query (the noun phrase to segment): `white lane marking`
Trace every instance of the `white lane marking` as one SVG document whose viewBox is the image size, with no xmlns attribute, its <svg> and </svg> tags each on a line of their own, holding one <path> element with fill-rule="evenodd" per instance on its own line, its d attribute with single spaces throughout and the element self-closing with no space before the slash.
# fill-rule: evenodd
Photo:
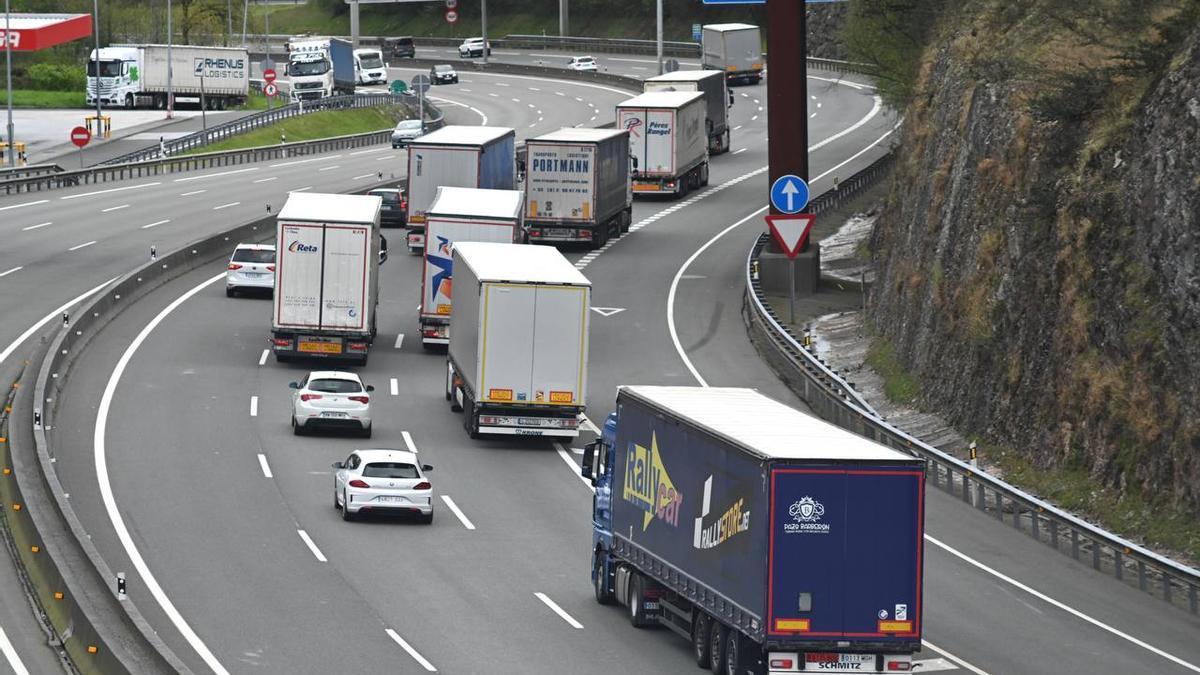
<svg viewBox="0 0 1200 675">
<path fill-rule="evenodd" d="M 511 97 L 512 102 L 519 103 L 521 102 L 519 98 L 514 98 L 516 97 L 512 98 Z"/>
<path fill-rule="evenodd" d="M 393 397 L 398 395 L 398 378 L 390 378 L 390 393 Z"/>
<path fill-rule="evenodd" d="M 597 435 L 601 435 L 601 431 L 584 413 L 582 426 L 589 431 Z"/>
<path fill-rule="evenodd" d="M 48 221 L 38 224 L 22 228 L 22 231 L 29 231 L 37 229 L 51 225 L 53 223 Z"/>
<path fill-rule="evenodd" d="M 589 490 L 596 491 L 589 479 L 583 477 L 580 471 L 580 466 L 573 461 L 567 448 L 561 443 L 555 443 L 556 449 L 558 454 L 562 459 L 570 468 L 573 474 L 579 478 Z"/>
<path fill-rule="evenodd" d="M 95 244 L 98 240 L 94 240 L 69 248 L 68 251 L 75 251 Z"/>
<path fill-rule="evenodd" d="M 313 187 L 311 186 L 305 186 L 303 187 L 298 188 L 288 191 L 291 192 L 300 192 L 304 191 L 309 190 Z"/>
<path fill-rule="evenodd" d="M 317 546 L 315 544 L 306 531 L 301 529 L 302 530 L 297 530 L 298 534 L 319 562 L 327 562 L 327 559 Z"/>
<path fill-rule="evenodd" d="M 2 207 L 0 207 L 0 211 L 15 209 L 36 205 L 47 203 L 50 200 L 46 199 L 45 199 L 18 204 Z"/>
<path fill-rule="evenodd" d="M 755 121 L 758 119 L 758 115 L 755 115 L 751 117 L 751 121 Z"/>
<path fill-rule="evenodd" d="M 393 629 L 389 628 L 384 632 L 415 660 L 428 672 L 437 672 L 437 669 L 398 634 Z"/>
<path fill-rule="evenodd" d="M 527 106 L 532 109 L 534 109 L 536 108 L 535 104 L 531 103 L 527 103 Z"/>
<path fill-rule="evenodd" d="M 265 365 L 269 355 L 270 351 L 271 350 L 265 349 L 262 352 L 262 353 L 258 362 L 258 365 L 261 366 Z"/>
<path fill-rule="evenodd" d="M 537 122 L 535 122 L 528 125 L 527 124 L 527 128 L 532 128 L 536 126 L 537 124 Z"/>
<path fill-rule="evenodd" d="M 18 266 L 0 273 L 0 278 L 16 272 L 24 268 L 22 266 Z"/>
<path fill-rule="evenodd" d="M 583 625 L 575 619 L 545 594 L 541 592 L 535 592 L 535 596 L 570 625 L 574 628 L 579 630 L 583 630 Z"/>
<path fill-rule="evenodd" d="M 265 478 L 273 478 L 273 474 L 269 466 L 268 461 L 265 455 L 261 453 L 257 455 L 260 466 Z"/>
<path fill-rule="evenodd" d="M 565 96 L 565 94 L 564 93 L 560 91 L 555 91 L 557 92 L 553 92 L 558 96 Z"/>
<path fill-rule="evenodd" d="M 330 170 L 334 170 L 340 168 L 340 165 L 335 165 L 331 166 L 323 167 L 317 170 L 320 172 L 322 172 Z"/>
<path fill-rule="evenodd" d="M 510 84 L 501 82 L 497 82 L 496 85 L 497 86 L 501 86 L 506 87 L 511 86 Z"/>
<path fill-rule="evenodd" d="M 350 156 L 355 156 L 375 153 L 388 150 L 389 148 L 383 147 L 385 148 L 378 148 L 366 150 L 362 150 L 349 153 Z"/>
<path fill-rule="evenodd" d="M 271 177 L 264 178 L 251 181 L 254 183 L 260 183 L 272 181 L 279 179 L 276 175 Z"/>
<path fill-rule="evenodd" d="M 740 130 L 741 129 L 743 125 L 738 125 L 733 128 L 734 131 Z"/>
<path fill-rule="evenodd" d="M 372 177 L 378 175 L 375 173 L 369 173 L 353 177 L 352 180 L 360 180 L 366 178 Z"/>
<path fill-rule="evenodd" d="M 597 117 L 597 115 L 592 115 L 589 120 L 590 121 L 594 121 Z"/>
<path fill-rule="evenodd" d="M 250 416 L 256 417 L 258 413 L 258 406 L 259 396 L 252 396 L 250 400 Z"/>
<path fill-rule="evenodd" d="M 1103 630 L 1191 671 L 1200 673 L 1200 666 L 1188 662 L 1088 615 L 984 564 L 949 546 L 929 534 L 925 534 L 924 539 L 967 563 L 1043 601 Z"/>
<path fill-rule="evenodd" d="M 498 97 L 498 94 L 490 92 L 489 91 L 488 96 L 493 97 Z"/>
<path fill-rule="evenodd" d="M 252 167 L 248 168 L 240 169 L 187 177 L 174 179 L 175 183 L 185 182 L 229 175 L 239 174 L 243 173 L 256 171 L 260 170 L 260 167 Z"/>
<path fill-rule="evenodd" d="M 581 97 L 575 96 L 577 97 L 574 97 L 577 102 L 583 102 L 583 98 Z"/>
<path fill-rule="evenodd" d="M 467 108 L 481 117 L 481 126 L 486 126 L 488 119 L 487 115 L 479 109 L 473 106 L 441 97 L 429 96 L 429 99 L 461 107 Z"/>
<path fill-rule="evenodd" d="M 122 187 L 71 195 L 61 196 L 59 200 L 67 200 L 117 192 L 143 188 L 147 187 L 158 186 L 162 182 L 151 182 L 147 183 Z"/>
<path fill-rule="evenodd" d="M 201 190 L 189 191 L 190 192 L 181 193 L 180 196 L 183 197 L 191 196 L 207 192 L 206 188 Z"/>
<path fill-rule="evenodd" d="M 235 206 L 240 205 L 241 201 L 237 202 L 233 202 L 213 207 L 213 210 L 219 210 Z"/>
<path fill-rule="evenodd" d="M 269 168 L 273 168 L 296 165 L 306 163 L 321 161 L 326 161 L 342 157 L 341 153 L 329 156 L 312 158 L 301 160 L 297 160 L 269 165 Z"/>
<path fill-rule="evenodd" d="M 935 651 L 940 653 L 949 660 L 957 663 L 963 667 L 979 675 L 989 675 L 988 673 L 955 655 L 952 654 L 940 647 L 935 645 L 928 641 L 923 639 L 921 644 Z"/>
<path fill-rule="evenodd" d="M 60 319 L 63 312 L 101 290 L 118 278 L 114 277 L 102 283 L 70 300 L 48 314 L 27 329 L 2 351 L 0 351 L 0 365 L 4 362 L 22 343 L 48 322 L 55 319 Z M 22 268 L 18 267 L 0 274 L 0 277 Z"/>
<path fill-rule="evenodd" d="M 644 66 L 632 66 L 630 67 L 634 70 L 646 71 L 650 69 L 649 68 Z"/>
<path fill-rule="evenodd" d="M 734 151 L 732 154 L 736 155 L 746 151 L 748 149 L 746 148 L 741 148 L 739 149 Z"/>
<path fill-rule="evenodd" d="M 402 431 L 402 437 L 409 452 L 416 454 L 420 453 L 415 444 L 410 433 L 411 432 L 406 431 Z"/>
<path fill-rule="evenodd" d="M 446 495 L 440 495 L 446 505 L 455 515 L 466 529 L 472 531 L 476 529 L 473 524 L 460 509 L 450 496 Z"/>
<path fill-rule="evenodd" d="M 743 92 L 744 93 L 740 93 L 740 97 L 741 96 L 744 98 L 749 98 L 749 96 L 748 94 Z"/>
<path fill-rule="evenodd" d="M 0 650 L 3 654 L 16 675 L 29 675 L 29 672 L 22 661 L 3 629 L 0 627 Z"/>
<path fill-rule="evenodd" d="M 128 204 L 121 205 L 107 208 L 101 210 L 102 213 L 106 213 L 127 208 L 131 205 Z"/>
<path fill-rule="evenodd" d="M 918 673 L 923 673 L 953 670 L 959 669 L 959 666 L 947 659 L 938 657 L 940 658 L 913 660 L 911 666 L 912 671 Z"/>
<path fill-rule="evenodd" d="M 527 88 L 531 91 L 541 91 L 541 89 L 539 88 L 530 86 L 530 87 Z"/>
<path fill-rule="evenodd" d="M 404 339 L 404 334 L 400 332 L 397 336 L 395 343 L 394 348 L 398 350 L 402 348 L 402 346 Z"/>
<path fill-rule="evenodd" d="M 224 271 L 200 283 L 169 304 L 145 326 L 128 346 L 118 362 L 104 389 L 97 414 L 94 435 L 94 452 L 96 473 L 102 500 L 111 523 L 125 551 L 145 585 L 173 624 L 211 670 L 218 675 L 230 675 L 207 646 L 186 621 L 168 597 L 139 551 L 117 506 L 108 470 L 105 438 L 109 414 L 116 389 L 124 372 L 137 350 L 155 328 L 171 313 L 189 299 L 210 285 L 224 279 Z"/>
<path fill-rule="evenodd" d="M 384 161 L 395 160 L 393 159 L 395 158 L 386 156 L 384 157 L 376 158 L 375 162 L 376 161 Z"/>
<path fill-rule="evenodd" d="M 147 229 L 171 222 L 168 218 L 163 220 L 157 221 L 143 226 L 139 229 Z"/>
<path fill-rule="evenodd" d="M 467 93 L 469 93 L 473 90 L 466 88 L 459 88 L 458 92 L 459 91 Z"/>
</svg>

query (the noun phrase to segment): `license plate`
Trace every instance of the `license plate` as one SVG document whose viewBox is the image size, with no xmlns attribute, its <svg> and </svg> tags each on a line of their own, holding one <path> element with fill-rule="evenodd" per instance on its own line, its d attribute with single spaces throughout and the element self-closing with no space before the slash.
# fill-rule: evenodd
<svg viewBox="0 0 1200 675">
<path fill-rule="evenodd" d="M 405 497 L 399 496 L 379 496 L 375 499 L 380 502 L 395 503 L 407 502 L 408 501 Z"/>
<path fill-rule="evenodd" d="M 805 656 L 806 670 L 841 671 L 848 672 L 866 672 L 872 670 L 875 665 L 875 655 L 869 654 L 823 653 L 807 653 Z"/>
<path fill-rule="evenodd" d="M 643 192 L 660 191 L 660 187 L 656 184 L 635 184 L 632 189 L 636 192 Z"/>
<path fill-rule="evenodd" d="M 341 419 L 348 418 L 348 414 L 343 412 L 324 411 L 319 414 L 323 418 L 330 418 Z"/>
<path fill-rule="evenodd" d="M 342 351 L 342 345 L 338 342 L 325 342 L 303 341 L 299 341 L 298 351 L 312 353 L 340 354 Z"/>
<path fill-rule="evenodd" d="M 265 273 L 255 272 L 249 272 L 245 274 L 249 278 L 259 278 L 265 275 L 263 274 Z"/>
<path fill-rule="evenodd" d="M 577 231 L 569 228 L 549 228 L 544 231 L 546 236 L 551 237 L 569 238 L 573 239 L 576 238 Z"/>
</svg>

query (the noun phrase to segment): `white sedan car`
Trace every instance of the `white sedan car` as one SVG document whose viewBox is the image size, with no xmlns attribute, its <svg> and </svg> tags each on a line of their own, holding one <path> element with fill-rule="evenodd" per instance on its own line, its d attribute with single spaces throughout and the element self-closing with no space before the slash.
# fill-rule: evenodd
<svg viewBox="0 0 1200 675">
<path fill-rule="evenodd" d="M 433 518 L 432 485 L 423 473 L 432 470 L 432 466 L 419 464 L 415 452 L 387 449 L 365 449 L 352 452 L 344 462 L 336 462 L 332 466 L 335 471 L 334 494 L 334 507 L 341 510 L 343 520 L 349 521 L 361 513 L 405 513 L 417 515 L 421 522 L 429 524 Z"/>
<path fill-rule="evenodd" d="M 298 382 L 292 382 L 289 386 L 293 389 L 291 422 L 294 433 L 300 435 L 318 427 L 353 430 L 368 438 L 372 435 L 372 422 L 370 412 L 370 394 L 375 388 L 363 384 L 358 375 L 351 372 L 329 371 L 312 371 Z"/>
<path fill-rule="evenodd" d="M 579 56 L 577 57 L 572 57 L 568 64 L 568 69 L 579 71 L 597 71 L 597 65 L 593 56 Z"/>
<path fill-rule="evenodd" d="M 226 277 L 226 295 L 232 298 L 240 289 L 262 289 L 270 292 L 274 287 L 276 248 L 274 244 L 238 244 L 233 253 L 227 266 Z"/>
</svg>

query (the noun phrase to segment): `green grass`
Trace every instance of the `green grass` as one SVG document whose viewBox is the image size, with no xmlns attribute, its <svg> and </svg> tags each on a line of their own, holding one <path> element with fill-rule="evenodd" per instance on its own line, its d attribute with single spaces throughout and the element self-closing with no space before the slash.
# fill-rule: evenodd
<svg viewBox="0 0 1200 675">
<path fill-rule="evenodd" d="M 267 109 L 267 97 L 257 92 L 251 91 L 248 95 L 246 101 L 243 105 L 237 107 L 236 109 L 243 110 L 263 110 Z M 274 107 L 280 107 L 288 102 L 282 97 L 276 97 L 276 101 Z"/>
<path fill-rule="evenodd" d="M 25 108 L 85 108 L 85 95 L 83 91 L 49 91 L 14 89 L 12 102 L 14 107 Z"/>
<path fill-rule="evenodd" d="M 255 130 L 197 150 L 194 152 L 215 152 L 278 144 L 283 133 L 288 142 L 295 142 L 375 131 L 392 128 L 403 112 L 395 107 L 386 106 L 371 108 L 315 112 L 289 119 L 282 122 Z"/>
<path fill-rule="evenodd" d="M 889 342 L 882 338 L 876 338 L 872 343 L 867 355 L 867 362 L 884 381 L 885 394 L 889 400 L 900 403 L 910 404 L 916 401 L 919 388 L 917 381 L 903 368 L 893 347 Z"/>
</svg>

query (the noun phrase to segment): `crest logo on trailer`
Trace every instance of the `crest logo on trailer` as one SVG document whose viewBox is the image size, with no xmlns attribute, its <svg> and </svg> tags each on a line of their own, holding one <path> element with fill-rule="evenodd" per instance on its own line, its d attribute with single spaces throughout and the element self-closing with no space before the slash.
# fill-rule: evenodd
<svg viewBox="0 0 1200 675">
<path fill-rule="evenodd" d="M 318 246 L 305 244 L 294 240 L 288 247 L 288 251 L 295 253 L 316 253 L 318 250 Z"/>
<path fill-rule="evenodd" d="M 796 522 L 783 524 L 784 534 L 828 534 L 830 530 L 830 524 L 820 522 L 825 513 L 825 506 L 808 495 L 790 505 L 788 512 Z"/>
<path fill-rule="evenodd" d="M 642 120 L 639 118 L 633 117 L 625 120 L 624 125 L 625 129 L 629 132 L 632 137 L 638 138 L 641 134 L 640 128 L 642 124 Z"/>
</svg>

